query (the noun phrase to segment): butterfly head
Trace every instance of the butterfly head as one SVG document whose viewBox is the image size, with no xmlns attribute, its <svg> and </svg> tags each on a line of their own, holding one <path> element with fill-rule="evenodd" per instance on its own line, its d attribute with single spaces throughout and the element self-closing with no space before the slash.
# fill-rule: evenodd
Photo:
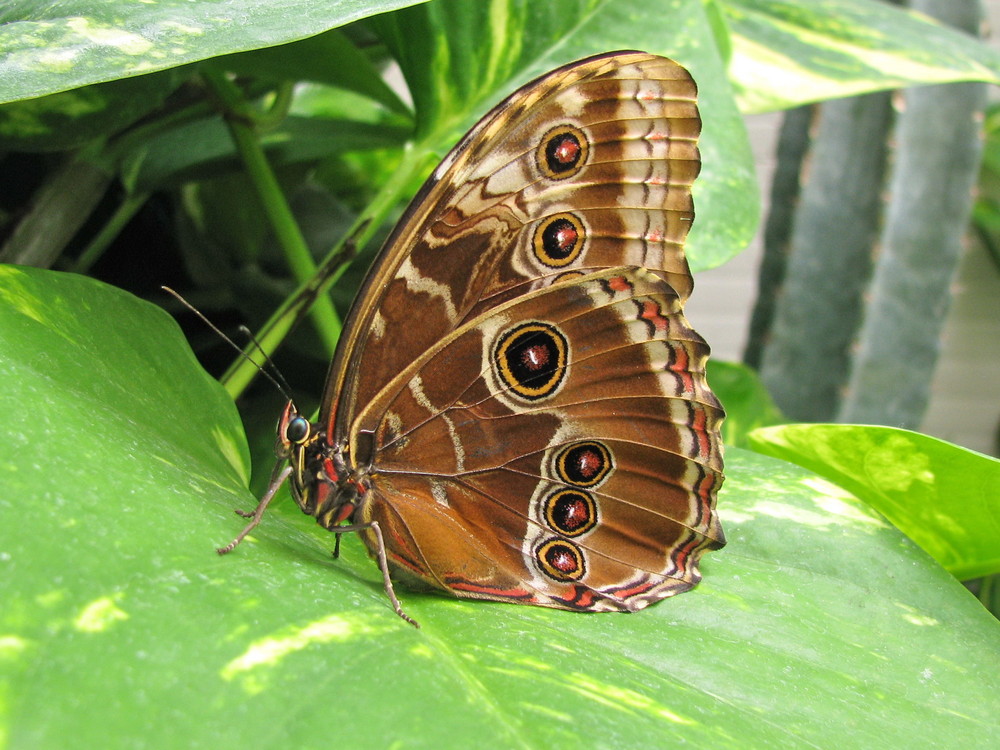
<svg viewBox="0 0 1000 750">
<path fill-rule="evenodd" d="M 288 401 L 278 424 L 275 451 L 281 467 L 286 461 L 291 468 L 289 478 L 292 494 L 303 513 L 314 516 L 324 528 L 332 528 L 350 519 L 365 488 L 361 483 L 351 477 L 341 450 L 327 441 L 325 431 L 299 413 L 293 402 Z"/>
<path fill-rule="evenodd" d="M 286 404 L 278 423 L 276 430 L 275 454 L 279 460 L 288 460 L 294 463 L 294 456 L 303 454 L 309 445 L 314 444 L 319 437 L 319 429 L 299 412 L 293 402 L 289 400 Z"/>
</svg>

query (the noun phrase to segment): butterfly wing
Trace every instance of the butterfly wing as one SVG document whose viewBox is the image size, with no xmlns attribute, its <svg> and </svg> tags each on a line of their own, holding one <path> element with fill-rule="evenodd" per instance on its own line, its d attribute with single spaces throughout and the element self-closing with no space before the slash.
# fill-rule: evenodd
<svg viewBox="0 0 1000 750">
<path fill-rule="evenodd" d="M 693 217 L 690 188 L 700 166 L 696 142 L 700 130 L 695 86 L 688 73 L 673 61 L 642 53 L 617 53 L 591 58 L 557 70 L 520 89 L 493 110 L 450 152 L 419 193 L 385 246 L 353 308 L 326 385 L 320 422 L 336 441 L 346 437 L 357 412 L 417 357 L 469 320 L 520 295 L 570 276 L 623 265 L 648 267 L 665 279 L 683 300 L 691 290 L 691 277 L 681 248 Z"/>
<path fill-rule="evenodd" d="M 683 317 L 680 294 L 654 273 L 638 268 L 619 268 L 564 281 L 505 303 L 466 323 L 402 371 L 356 416 L 351 443 L 366 447 L 371 486 L 358 521 L 377 520 L 385 533 L 389 561 L 399 572 L 460 596 L 521 601 L 562 608 L 632 610 L 691 587 L 699 580 L 698 561 L 702 552 L 725 544 L 714 509 L 716 491 L 723 481 L 719 427 L 725 412 L 704 381 L 708 347 Z"/>
<path fill-rule="evenodd" d="M 703 378 L 708 349 L 681 314 L 692 284 L 682 245 L 693 217 L 690 187 L 699 170 L 696 88 L 687 72 L 673 61 L 641 53 L 614 53 L 568 65 L 525 86 L 488 114 L 449 154 L 422 189 L 382 251 L 353 307 L 326 386 L 320 422 L 332 449 L 367 484 L 352 520 L 373 552 L 380 546 L 368 524 L 377 520 L 389 563 L 401 575 L 462 596 L 520 601 L 561 608 L 633 610 L 696 584 L 700 554 L 725 543 L 713 506 L 723 476 L 719 425 L 725 414 Z"/>
</svg>

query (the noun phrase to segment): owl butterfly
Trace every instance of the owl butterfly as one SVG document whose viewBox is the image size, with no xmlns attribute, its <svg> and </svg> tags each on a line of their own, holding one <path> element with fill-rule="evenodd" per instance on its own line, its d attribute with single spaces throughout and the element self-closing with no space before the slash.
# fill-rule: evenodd
<svg viewBox="0 0 1000 750">
<path fill-rule="evenodd" d="M 693 217 L 690 187 L 700 168 L 695 84 L 684 68 L 667 59 L 634 51 L 595 56 L 557 69 L 520 89 L 486 115 L 441 162 L 388 239 L 354 302 L 327 379 L 318 423 L 310 423 L 289 401 L 278 424 L 278 467 L 245 531 L 219 553 L 231 551 L 257 523 L 277 488 L 287 478 L 300 509 L 336 534 L 357 531 L 382 570 L 385 589 L 397 613 L 408 621 L 393 591 L 392 577 L 461 597 L 504 601 L 581 611 L 632 611 L 691 588 L 700 580 L 699 557 L 726 542 L 713 506 L 724 475 L 719 429 L 725 413 L 704 377 L 709 348 L 682 315 L 693 283 L 682 247 Z"/>
</svg>

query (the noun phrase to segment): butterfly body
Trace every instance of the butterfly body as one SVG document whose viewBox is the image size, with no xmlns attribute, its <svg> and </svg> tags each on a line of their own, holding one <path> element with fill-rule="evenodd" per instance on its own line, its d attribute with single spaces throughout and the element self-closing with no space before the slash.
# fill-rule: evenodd
<svg viewBox="0 0 1000 750">
<path fill-rule="evenodd" d="M 386 586 L 400 615 L 388 574 L 462 597 L 498 600 L 585 611 L 633 611 L 697 584 L 699 556 L 725 543 L 713 506 L 723 476 L 719 427 L 725 413 L 704 379 L 708 348 L 682 315 L 692 284 L 682 246 L 693 216 L 689 188 L 699 169 L 696 141 L 700 127 L 691 77 L 675 62 L 642 53 L 615 53 L 568 65 L 522 88 L 484 118 L 442 162 L 391 235 L 355 301 L 329 374 L 318 423 L 311 424 L 289 403 L 278 427 L 278 451 L 295 497 L 301 509 L 335 532 L 357 531 L 382 568 Z"/>
</svg>

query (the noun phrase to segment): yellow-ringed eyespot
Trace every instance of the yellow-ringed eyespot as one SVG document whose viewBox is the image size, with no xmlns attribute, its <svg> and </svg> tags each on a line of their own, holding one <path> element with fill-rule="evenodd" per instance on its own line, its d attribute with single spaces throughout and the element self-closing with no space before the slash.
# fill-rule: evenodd
<svg viewBox="0 0 1000 750">
<path fill-rule="evenodd" d="M 573 543 L 559 539 L 549 539 L 537 548 L 535 554 L 537 560 L 543 573 L 559 582 L 579 581 L 586 573 L 586 567 L 582 551 Z"/>
<path fill-rule="evenodd" d="M 552 493 L 544 501 L 544 515 L 546 523 L 551 529 L 569 537 L 579 536 L 594 528 L 598 521 L 596 504 L 593 498 L 587 493 L 576 490 L 563 489 Z"/>
<path fill-rule="evenodd" d="M 587 137 L 580 129 L 568 124 L 563 124 L 549 130 L 543 138 L 536 151 L 536 160 L 541 173 L 551 179 L 564 179 L 575 175 L 586 163 L 589 152 L 589 143 Z"/>
<path fill-rule="evenodd" d="M 551 268 L 561 268 L 570 264 L 578 258 L 583 249 L 586 239 L 586 230 L 580 219 L 571 213 L 561 213 L 546 218 L 538 226 L 535 231 L 532 245 L 534 254 L 540 263 Z"/>
<path fill-rule="evenodd" d="M 545 398 L 554 394 L 564 379 L 569 353 L 567 340 L 555 326 L 547 323 L 528 322 L 511 329 L 501 336 L 494 350 L 493 361 L 501 381 L 516 395 L 531 401 Z"/>
<path fill-rule="evenodd" d="M 599 442 L 585 441 L 566 446 L 555 457 L 554 465 L 556 477 L 562 481 L 577 487 L 594 487 L 605 480 L 614 467 L 614 460 L 608 448 Z"/>
</svg>

